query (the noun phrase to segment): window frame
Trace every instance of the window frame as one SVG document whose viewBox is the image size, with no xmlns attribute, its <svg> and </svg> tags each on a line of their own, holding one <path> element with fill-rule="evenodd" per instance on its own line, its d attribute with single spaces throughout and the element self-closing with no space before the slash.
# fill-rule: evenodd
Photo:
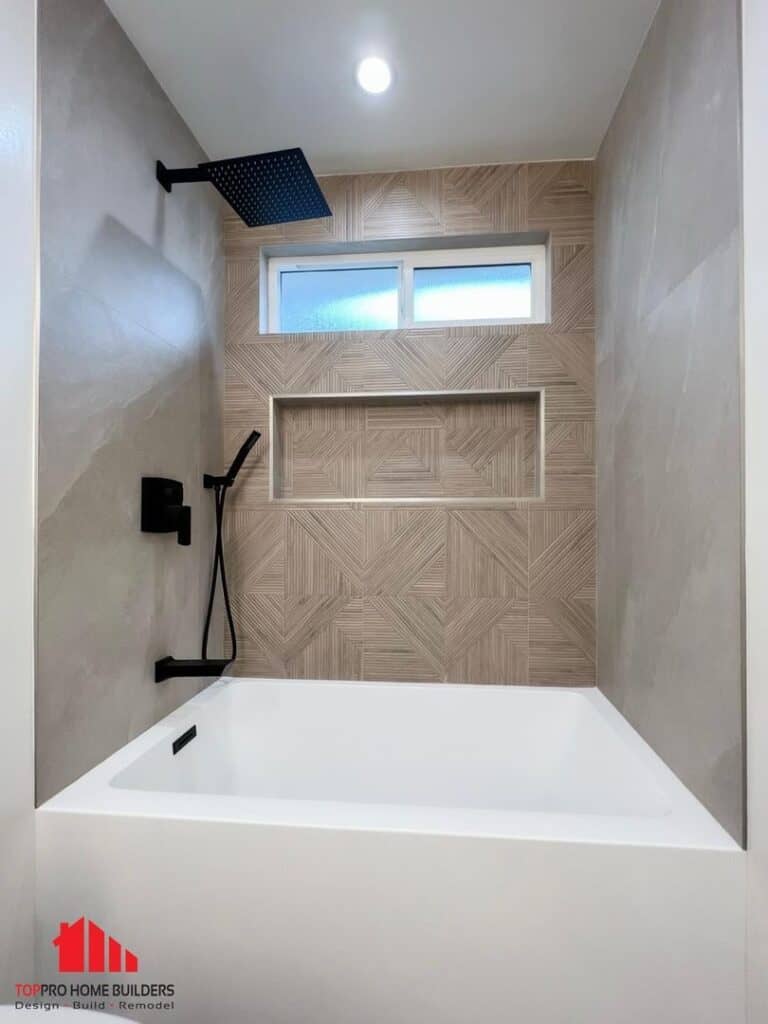
<svg viewBox="0 0 768 1024">
<path fill-rule="evenodd" d="M 271 256 L 267 258 L 267 329 L 270 334 L 283 334 L 280 323 L 280 276 L 287 271 L 349 269 L 398 268 L 398 325 L 392 329 L 411 329 L 443 327 L 463 327 L 546 323 L 548 314 L 547 248 L 545 244 L 471 248 L 382 251 L 371 253 L 338 253 L 325 255 Z M 497 318 L 461 320 L 414 321 L 414 270 L 449 267 L 490 266 L 512 264 L 531 265 L 531 316 L 526 318 Z"/>
</svg>

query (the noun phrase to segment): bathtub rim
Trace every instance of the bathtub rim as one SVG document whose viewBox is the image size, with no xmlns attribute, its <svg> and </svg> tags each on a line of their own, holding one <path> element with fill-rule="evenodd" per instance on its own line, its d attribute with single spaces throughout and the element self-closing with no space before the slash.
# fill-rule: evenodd
<svg viewBox="0 0 768 1024">
<path fill-rule="evenodd" d="M 731 852 L 743 849 L 686 787 L 597 687 L 549 686 L 294 679 L 263 677 L 225 676 L 198 693 L 40 805 L 35 813 L 102 815 L 303 828 L 424 834 L 481 838 L 609 844 L 619 846 L 679 847 Z M 605 815 L 543 811 L 496 811 L 457 807 L 452 809 L 399 805 L 380 805 L 304 800 L 268 800 L 250 796 L 133 789 L 113 786 L 113 779 L 159 743 L 170 741 L 192 724 L 194 717 L 232 685 L 301 686 L 355 688 L 414 689 L 436 693 L 446 690 L 502 693 L 526 692 L 538 695 L 572 694 L 588 702 L 604 724 L 641 760 L 670 803 L 670 811 L 663 816 Z"/>
</svg>

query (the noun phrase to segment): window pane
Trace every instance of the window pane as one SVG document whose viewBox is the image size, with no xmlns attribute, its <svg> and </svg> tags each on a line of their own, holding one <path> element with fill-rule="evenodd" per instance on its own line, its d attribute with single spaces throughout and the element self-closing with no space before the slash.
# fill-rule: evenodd
<svg viewBox="0 0 768 1024">
<path fill-rule="evenodd" d="M 398 267 L 388 267 L 285 271 L 280 274 L 281 294 L 280 324 L 282 332 L 295 333 L 321 331 L 392 329 L 398 327 Z"/>
<path fill-rule="evenodd" d="M 532 310 L 532 273 L 530 264 L 508 264 L 504 265 L 416 268 L 414 272 L 414 318 L 416 322 L 530 318 Z"/>
</svg>

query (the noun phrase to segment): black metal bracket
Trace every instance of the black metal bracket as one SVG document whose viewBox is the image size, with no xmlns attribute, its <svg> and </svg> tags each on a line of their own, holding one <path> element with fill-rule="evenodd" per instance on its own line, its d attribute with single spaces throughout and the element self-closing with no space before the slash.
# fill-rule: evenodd
<svg viewBox="0 0 768 1024">
<path fill-rule="evenodd" d="M 207 181 L 211 180 L 208 171 L 204 168 L 199 167 L 180 169 L 167 169 L 159 159 L 156 163 L 156 175 L 157 179 L 168 194 L 172 191 L 172 185 L 178 183 Z"/>
<path fill-rule="evenodd" d="M 228 476 L 217 476 L 205 473 L 203 477 L 203 483 L 204 489 L 211 489 L 217 486 L 231 486 L 232 482 Z"/>
<path fill-rule="evenodd" d="M 191 507 L 183 504 L 183 486 L 181 482 L 165 478 L 143 477 L 142 482 L 141 507 L 141 531 L 151 533 L 176 533 L 179 545 L 189 546 L 191 542 Z"/>
<path fill-rule="evenodd" d="M 179 659 L 169 656 L 158 660 L 155 664 L 155 682 L 160 683 L 172 678 L 183 677 L 220 677 L 231 662 L 227 659 Z"/>
</svg>

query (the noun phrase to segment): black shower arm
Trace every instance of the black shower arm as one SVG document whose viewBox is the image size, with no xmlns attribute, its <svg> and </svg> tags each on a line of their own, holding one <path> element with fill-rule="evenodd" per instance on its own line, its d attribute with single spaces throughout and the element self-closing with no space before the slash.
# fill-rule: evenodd
<svg viewBox="0 0 768 1024">
<path fill-rule="evenodd" d="M 156 173 L 157 179 L 169 194 L 172 190 L 172 185 L 177 183 L 209 181 L 210 177 L 208 170 L 204 167 L 200 167 L 173 169 L 166 168 L 162 161 L 156 161 Z"/>
</svg>

